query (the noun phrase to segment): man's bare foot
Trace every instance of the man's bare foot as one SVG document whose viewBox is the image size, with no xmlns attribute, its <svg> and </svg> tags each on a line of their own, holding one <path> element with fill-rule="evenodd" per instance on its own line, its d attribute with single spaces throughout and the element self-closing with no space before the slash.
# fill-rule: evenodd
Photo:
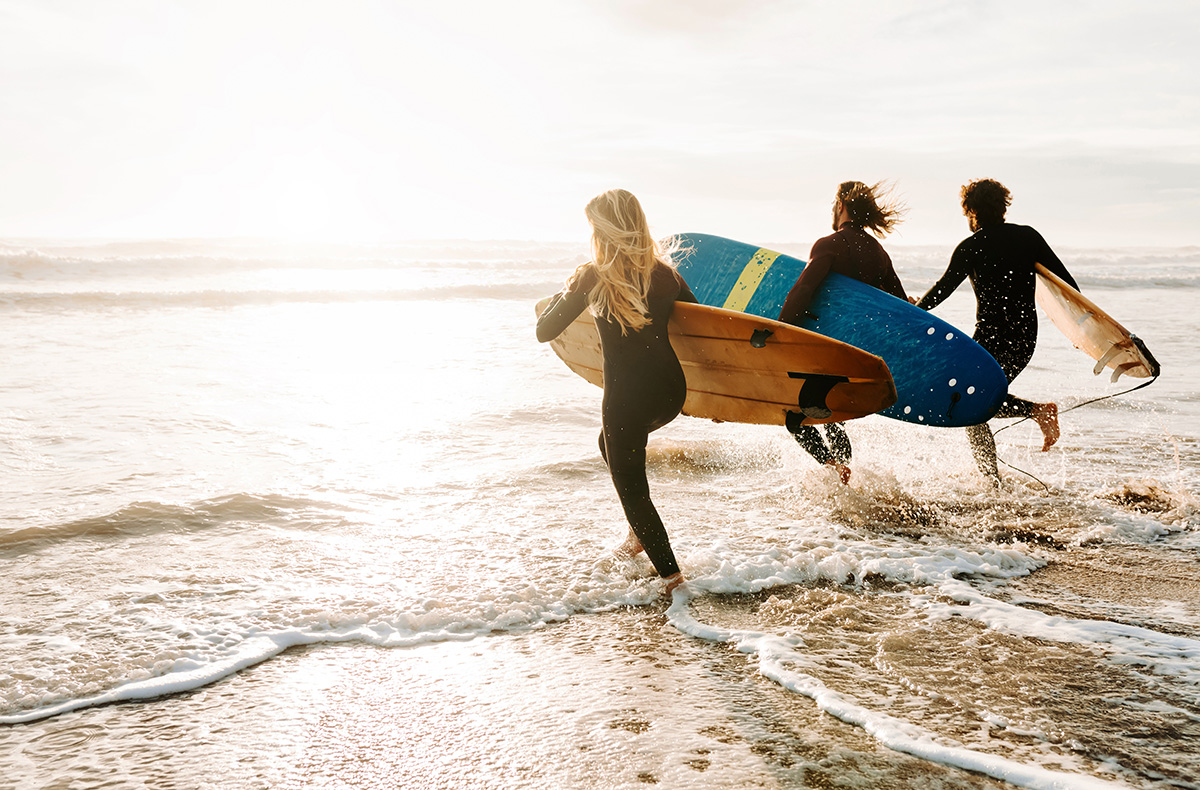
<svg viewBox="0 0 1200 790">
<path fill-rule="evenodd" d="M 685 580 L 681 572 L 678 572 L 665 578 L 666 585 L 664 591 L 664 595 L 671 595 L 675 589 L 685 582 Z"/>
<path fill-rule="evenodd" d="M 1044 403 L 1037 406 L 1033 411 L 1032 418 L 1037 422 L 1044 436 L 1043 452 L 1047 451 L 1056 443 L 1060 436 L 1060 431 L 1058 421 L 1058 409 L 1056 403 Z"/>
<path fill-rule="evenodd" d="M 616 557 L 623 559 L 629 559 L 644 551 L 643 546 L 634 533 L 630 531 L 629 535 L 622 544 L 612 551 Z"/>
<path fill-rule="evenodd" d="M 850 466 L 833 461 L 829 461 L 825 463 L 836 470 L 843 485 L 848 485 L 851 475 L 851 471 Z"/>
</svg>

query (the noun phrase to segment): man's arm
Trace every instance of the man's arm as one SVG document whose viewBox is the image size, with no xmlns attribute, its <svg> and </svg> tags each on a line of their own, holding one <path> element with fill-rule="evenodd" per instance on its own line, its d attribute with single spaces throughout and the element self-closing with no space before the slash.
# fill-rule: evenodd
<svg viewBox="0 0 1200 790">
<path fill-rule="evenodd" d="M 970 268 L 967 262 L 967 256 L 960 244 L 953 254 L 949 265 L 946 271 L 933 287 L 917 302 L 917 306 L 927 311 L 933 309 L 957 289 L 969 274 Z"/>
<path fill-rule="evenodd" d="M 890 294 L 905 301 L 910 301 L 908 296 L 890 258 L 884 250 L 883 255 L 886 264 L 886 268 L 881 289 Z"/>
<path fill-rule="evenodd" d="M 1077 290 L 1080 290 L 1076 282 L 1065 266 L 1041 235 L 1034 228 L 1029 228 L 1034 249 L 1035 260 Z"/>
<path fill-rule="evenodd" d="M 817 290 L 830 271 L 835 258 L 832 248 L 832 243 L 826 239 L 821 239 L 813 245 L 810 255 L 810 259 L 785 300 L 778 319 L 782 322 L 798 325 L 804 318 Z"/>
</svg>

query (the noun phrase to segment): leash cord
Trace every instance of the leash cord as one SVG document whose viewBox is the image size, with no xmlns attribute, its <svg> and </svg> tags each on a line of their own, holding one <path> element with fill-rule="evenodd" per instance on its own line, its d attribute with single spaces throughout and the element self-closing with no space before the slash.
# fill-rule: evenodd
<svg viewBox="0 0 1200 790">
<path fill-rule="evenodd" d="M 1059 412 L 1060 416 L 1073 410 L 1105 400 L 1126 395 L 1148 386 L 1156 381 L 1160 374 L 1156 373 L 1150 380 L 1124 391 L 1098 397 L 1072 406 Z M 1032 479 L 1042 486 L 1046 491 L 1050 490 L 1049 486 L 1043 481 L 1032 474 L 1009 463 L 997 454 L 997 460 L 1007 467 Z M 1028 415 L 1021 419 L 1000 428 L 992 433 L 993 440 L 1000 432 L 1032 418 Z"/>
</svg>

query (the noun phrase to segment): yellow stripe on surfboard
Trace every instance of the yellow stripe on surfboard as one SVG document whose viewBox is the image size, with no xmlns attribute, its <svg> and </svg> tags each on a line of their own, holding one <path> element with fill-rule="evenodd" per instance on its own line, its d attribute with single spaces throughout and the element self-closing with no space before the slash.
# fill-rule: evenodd
<svg viewBox="0 0 1200 790">
<path fill-rule="evenodd" d="M 729 310 L 744 311 L 755 292 L 779 254 L 766 249 L 759 248 L 746 265 L 722 307 Z"/>
</svg>

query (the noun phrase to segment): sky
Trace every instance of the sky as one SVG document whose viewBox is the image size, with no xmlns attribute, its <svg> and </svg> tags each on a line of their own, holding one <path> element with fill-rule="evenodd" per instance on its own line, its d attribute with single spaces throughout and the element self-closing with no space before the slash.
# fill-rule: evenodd
<svg viewBox="0 0 1200 790">
<path fill-rule="evenodd" d="M 1014 192 L 1008 219 L 1037 227 L 1054 246 L 1200 246 L 1200 4 L 1187 0 L 816 2 L 801 0 L 421 0 L 103 0 L 0 0 L 0 238 L 259 238 L 372 242 L 440 238 L 587 241 L 583 207 L 595 193 L 621 186 L 640 196 L 655 233 L 707 232 L 759 243 L 805 243 L 829 232 L 832 195 L 841 180 L 888 181 L 910 210 L 893 239 L 899 243 L 952 245 L 968 234 L 957 191 L 970 178 L 996 177 Z"/>
</svg>

